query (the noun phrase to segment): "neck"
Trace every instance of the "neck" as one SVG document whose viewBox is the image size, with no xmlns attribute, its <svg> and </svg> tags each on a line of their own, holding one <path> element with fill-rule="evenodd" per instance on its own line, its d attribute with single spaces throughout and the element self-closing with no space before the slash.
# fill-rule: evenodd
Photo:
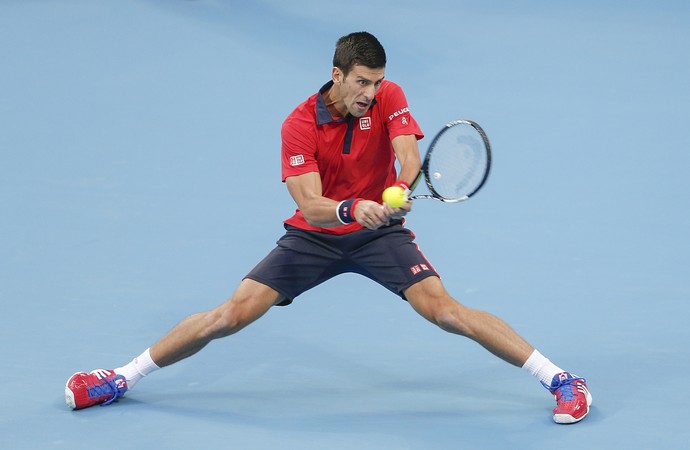
<svg viewBox="0 0 690 450">
<path fill-rule="evenodd" d="M 347 110 L 342 103 L 340 99 L 339 90 L 339 85 L 334 84 L 330 89 L 323 94 L 323 99 L 326 106 L 328 110 L 332 116 L 340 117 L 344 117 L 348 114 Z"/>
</svg>

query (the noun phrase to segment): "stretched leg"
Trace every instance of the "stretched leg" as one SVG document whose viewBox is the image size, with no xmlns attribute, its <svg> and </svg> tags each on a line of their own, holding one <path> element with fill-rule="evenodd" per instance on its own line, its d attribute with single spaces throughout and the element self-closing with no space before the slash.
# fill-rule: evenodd
<svg viewBox="0 0 690 450">
<path fill-rule="evenodd" d="M 501 319 L 486 312 L 466 307 L 451 297 L 446 291 L 439 278 L 435 277 L 428 277 L 412 286 L 405 291 L 405 295 L 413 309 L 425 318 L 446 331 L 468 337 L 481 345 L 495 355 L 513 365 L 522 367 L 535 349 L 521 337 Z"/>
<path fill-rule="evenodd" d="M 245 279 L 230 299 L 221 305 L 209 311 L 192 315 L 182 321 L 150 348 L 125 366 L 112 370 L 98 369 L 89 373 L 77 372 L 69 378 L 65 388 L 66 402 L 71 409 L 80 409 L 99 404 L 109 404 L 121 397 L 143 377 L 157 368 L 167 366 L 194 354 L 207 345 L 211 340 L 230 335 L 240 330 L 262 316 L 272 306 L 280 301 L 281 297 L 275 290 L 253 280 Z"/>
<path fill-rule="evenodd" d="M 556 397 L 557 405 L 554 411 L 553 420 L 558 423 L 574 423 L 580 421 L 588 414 L 592 398 L 584 379 L 563 371 L 538 352 L 503 321 L 488 313 L 466 307 L 455 300 L 446 292 L 440 280 L 436 277 L 429 277 L 406 289 L 405 294 L 410 304 L 419 314 L 448 332 L 465 336 L 479 343 L 493 354 L 514 365 L 525 369 L 541 380 L 543 385 Z"/>
<path fill-rule="evenodd" d="M 158 367 L 165 367 L 188 357 L 196 353 L 214 339 L 221 338 L 235 333 L 259 318 L 282 298 L 276 291 L 265 285 L 250 279 L 244 279 L 236 291 L 228 301 L 209 311 L 191 315 L 182 321 L 149 349 L 151 357 Z"/>
</svg>

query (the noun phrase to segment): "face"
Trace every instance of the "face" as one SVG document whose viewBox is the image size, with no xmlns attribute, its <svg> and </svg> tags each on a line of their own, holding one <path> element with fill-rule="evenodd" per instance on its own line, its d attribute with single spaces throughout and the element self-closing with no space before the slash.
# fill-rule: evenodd
<svg viewBox="0 0 690 450">
<path fill-rule="evenodd" d="M 374 69 L 361 65 L 355 65 L 351 71 L 345 76 L 339 68 L 333 68 L 333 76 L 336 98 L 336 109 L 344 116 L 348 113 L 355 117 L 362 117 L 368 110 L 384 78 L 385 68 L 380 68 Z"/>
</svg>

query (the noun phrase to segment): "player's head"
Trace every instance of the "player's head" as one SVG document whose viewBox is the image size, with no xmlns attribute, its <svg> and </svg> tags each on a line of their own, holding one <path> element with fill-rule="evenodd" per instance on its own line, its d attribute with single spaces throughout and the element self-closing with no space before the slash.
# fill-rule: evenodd
<svg viewBox="0 0 690 450">
<path fill-rule="evenodd" d="M 333 62 L 332 78 L 334 83 L 333 95 L 336 101 L 336 107 L 342 115 L 348 113 L 355 117 L 363 117 L 371 106 L 375 96 L 384 78 L 386 59 L 385 51 L 379 41 L 372 34 L 365 32 L 356 32 L 340 38 L 337 42 Z"/>
<path fill-rule="evenodd" d="M 385 68 L 386 62 L 386 57 L 385 50 L 376 37 L 367 32 L 355 32 L 342 37 L 337 41 L 333 61 L 333 66 L 339 68 L 346 77 L 356 64 L 362 65 L 372 69 L 378 69 Z"/>
</svg>

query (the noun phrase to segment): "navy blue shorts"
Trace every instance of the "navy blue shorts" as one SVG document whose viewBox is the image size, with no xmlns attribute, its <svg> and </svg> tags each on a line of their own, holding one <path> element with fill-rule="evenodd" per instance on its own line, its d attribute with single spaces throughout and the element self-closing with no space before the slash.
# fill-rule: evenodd
<svg viewBox="0 0 690 450">
<path fill-rule="evenodd" d="M 289 305 L 300 294 L 339 274 L 346 273 L 357 273 L 370 278 L 404 299 L 404 290 L 426 277 L 438 275 L 414 242 L 414 234 L 399 223 L 374 230 L 366 229 L 344 235 L 333 235 L 303 230 L 286 224 L 286 232 L 277 242 L 277 246 L 258 264 L 245 277 L 269 286 L 286 298 L 279 306 Z"/>
</svg>

